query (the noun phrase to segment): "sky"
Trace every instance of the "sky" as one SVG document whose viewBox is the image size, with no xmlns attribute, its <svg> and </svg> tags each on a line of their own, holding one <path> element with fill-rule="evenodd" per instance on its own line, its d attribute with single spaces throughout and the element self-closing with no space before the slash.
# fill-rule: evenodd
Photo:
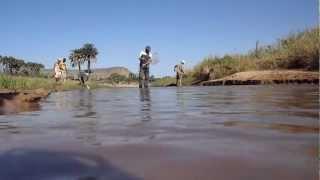
<svg viewBox="0 0 320 180">
<path fill-rule="evenodd" d="M 169 75 L 173 75 L 173 66 L 182 60 L 186 60 L 186 66 L 190 68 L 198 63 L 205 57 L 211 55 L 221 56 L 227 53 L 244 53 L 255 47 L 255 43 L 258 39 L 262 44 L 269 44 L 290 33 L 317 26 L 318 20 L 318 10 L 317 0 L 0 0 L 0 56 L 8 55 L 43 64 L 48 68 L 52 67 L 55 60 L 60 57 L 68 57 L 72 49 L 79 48 L 85 43 L 93 43 L 99 50 L 97 61 L 92 67 L 101 68 L 116 66 L 123 66 L 134 72 L 138 72 L 138 54 L 147 44 L 152 47 L 153 52 L 157 52 L 160 62 L 151 67 L 151 73 L 157 77 Z"/>
</svg>

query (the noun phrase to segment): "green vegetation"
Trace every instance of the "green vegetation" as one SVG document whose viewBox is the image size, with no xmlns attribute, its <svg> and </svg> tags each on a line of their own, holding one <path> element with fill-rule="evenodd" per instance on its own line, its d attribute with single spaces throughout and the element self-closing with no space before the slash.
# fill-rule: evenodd
<svg viewBox="0 0 320 180">
<path fill-rule="evenodd" d="M 153 82 L 152 80 L 151 82 L 152 86 L 157 87 L 167 86 L 171 86 L 176 84 L 176 77 L 166 76 L 162 78 L 154 78 Z M 188 71 L 184 74 L 182 84 L 184 86 L 188 86 L 192 85 L 192 84 L 195 80 L 192 73 Z"/>
<path fill-rule="evenodd" d="M 94 44 L 86 43 L 88 44 L 84 44 L 82 48 L 72 50 L 72 51 L 69 57 L 72 66 L 78 66 L 79 74 L 81 70 L 81 64 L 87 62 L 87 70 L 90 74 L 91 70 L 91 61 L 96 60 L 97 54 L 98 56 L 98 52 L 97 48 L 95 48 Z"/>
<path fill-rule="evenodd" d="M 128 78 L 126 76 L 117 74 L 118 73 L 113 73 L 113 75 L 112 73 L 108 79 L 112 82 L 113 85 L 114 83 L 119 84 L 120 82 L 124 82 L 127 81 Z"/>
<path fill-rule="evenodd" d="M 317 70 L 319 69 L 319 50 L 320 46 L 319 37 L 319 28 L 314 28 L 301 32 L 291 34 L 285 38 L 278 40 L 278 42 L 274 44 L 261 47 L 256 50 L 243 55 L 226 55 L 222 57 L 213 57 L 211 56 L 206 58 L 193 69 L 193 76 L 198 80 L 204 80 L 212 71 L 216 79 L 238 72 L 253 70 L 265 70 L 286 69 Z"/>
<path fill-rule="evenodd" d="M 221 78 L 238 72 L 253 70 L 297 69 L 311 71 L 317 71 L 319 68 L 319 50 L 320 46 L 319 37 L 319 28 L 313 28 L 302 31 L 304 32 L 293 33 L 284 38 L 280 39 L 272 45 L 263 46 L 244 54 L 237 54 L 225 55 L 221 57 L 213 56 L 206 57 L 203 61 L 194 67 L 191 71 L 186 74 L 187 80 L 183 83 L 190 86 L 192 83 L 205 80 Z M 153 84 L 156 86 L 165 86 L 171 83 L 174 83 L 174 77 L 165 77 L 156 80 Z"/>
<path fill-rule="evenodd" d="M 132 73 L 131 74 L 130 72 L 128 77 L 124 75 L 121 75 L 117 73 L 114 73 L 110 75 L 105 82 L 107 83 L 114 84 L 112 85 L 117 84 L 123 84 L 138 83 L 138 76 Z"/>
<path fill-rule="evenodd" d="M 57 82 L 52 79 L 46 78 L 41 73 L 41 69 L 45 68 L 42 64 L 27 62 L 27 63 L 23 60 L 12 57 L 6 57 L 8 56 L 0 57 L 0 64 L 3 72 L 0 76 L 0 89 L 19 90 L 30 90 L 34 89 L 43 88 L 49 90 L 66 90 L 73 89 L 82 88 L 78 81 L 67 81 L 63 83 L 61 82 Z M 88 63 L 88 72 L 91 72 L 90 67 L 91 61 L 95 60 L 98 53 L 98 51 L 93 44 L 84 44 L 82 48 L 77 49 L 73 50 L 69 58 L 73 66 L 78 65 L 80 71 L 80 65 L 86 62 Z M 92 88 L 96 88 L 102 86 L 90 80 L 87 84 Z M 28 77 L 32 75 L 34 77 Z"/>
<path fill-rule="evenodd" d="M 60 82 L 56 82 L 52 79 L 51 79 L 36 77 L 15 76 L 9 75 L 0 75 L 0 89 L 17 90 L 32 90 L 42 88 L 48 90 L 66 90 L 77 89 L 82 88 L 78 81 L 74 81 L 68 80 L 64 83 Z M 92 88 L 97 88 L 102 86 L 98 84 L 99 83 L 89 81 L 87 84 Z"/>
<path fill-rule="evenodd" d="M 150 83 L 153 85 L 151 86 L 158 87 L 165 86 L 175 84 L 176 82 L 176 78 L 174 77 L 167 76 L 160 78 L 156 78 L 154 82 Z"/>
<path fill-rule="evenodd" d="M 191 70 L 186 72 L 183 79 L 183 85 L 190 85 L 201 81 L 220 78 L 239 72 L 254 70 L 296 69 L 311 71 L 317 71 L 319 68 L 319 50 L 320 46 L 319 37 L 319 28 L 313 28 L 297 33 L 293 33 L 271 45 L 262 46 L 255 49 L 244 54 L 228 54 L 221 57 L 215 56 L 208 56 Z M 77 81 L 68 81 L 64 84 L 58 83 L 51 79 L 41 78 L 41 74 L 42 64 L 38 64 L 7 56 L 0 57 L 0 69 L 3 73 L 0 77 L 0 89 L 13 89 L 17 90 L 24 89 L 35 89 L 39 88 L 52 89 L 72 89 L 81 87 Z M 91 62 L 97 58 L 98 51 L 93 44 L 84 44 L 81 48 L 72 50 L 69 58 L 71 62 L 72 66 L 78 66 L 78 70 L 81 71 L 81 64 L 87 62 L 88 66 L 88 72 L 91 72 L 90 67 Z M 117 74 L 112 74 L 107 81 L 107 83 L 116 84 L 137 82 L 139 77 L 131 72 L 128 77 Z M 153 86 L 159 86 L 174 85 L 176 80 L 175 77 L 167 77 L 160 78 L 150 77 Z M 90 81 L 87 83 L 93 87 L 99 87 L 98 82 Z M 28 77 L 33 76 L 34 78 Z"/>
<path fill-rule="evenodd" d="M 2 72 L 7 73 L 5 74 L 15 75 L 34 76 L 36 76 L 40 74 L 40 70 L 44 68 L 44 65 L 37 63 L 29 62 L 25 62 L 25 60 L 14 58 L 16 57 L 6 56 L 0 56 L 0 64 L 2 67 Z"/>
<path fill-rule="evenodd" d="M 0 75 L 0 88 L 2 89 L 19 90 L 32 89 L 43 88 L 50 89 L 54 89 L 54 83 L 56 83 L 52 80 L 42 78 L 32 77 L 13 76 L 9 75 Z"/>
</svg>

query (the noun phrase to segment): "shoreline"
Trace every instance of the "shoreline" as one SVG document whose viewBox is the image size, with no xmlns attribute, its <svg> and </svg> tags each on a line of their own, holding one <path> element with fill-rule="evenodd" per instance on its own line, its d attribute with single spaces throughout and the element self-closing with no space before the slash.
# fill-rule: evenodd
<svg viewBox="0 0 320 180">
<path fill-rule="evenodd" d="M 63 84 L 60 84 L 51 89 L 41 88 L 24 90 L 20 89 L 0 89 L 0 115 L 12 114 L 15 113 L 31 111 L 40 110 L 40 101 L 48 97 L 51 93 L 55 92 L 64 91 L 70 91 L 84 88 L 80 86 L 70 88 L 66 87 L 63 87 Z M 93 89 L 102 88 L 138 88 L 138 84 L 105 84 L 107 83 L 101 84 L 90 84 L 89 82 L 89 86 Z"/>
<path fill-rule="evenodd" d="M 42 89 L 30 90 L 25 90 L 21 91 L 13 90 L 0 90 L 0 115 L 3 115 L 16 113 L 29 111 L 33 111 L 40 110 L 40 106 L 39 102 L 50 95 L 51 91 L 46 90 L 41 88 Z"/>
<path fill-rule="evenodd" d="M 249 71 L 236 73 L 226 77 L 218 79 L 213 80 L 203 81 L 198 84 L 201 86 L 207 86 L 242 85 L 252 85 L 275 84 L 319 84 L 319 72 L 306 71 L 290 70 L 267 70 L 265 71 Z"/>
</svg>

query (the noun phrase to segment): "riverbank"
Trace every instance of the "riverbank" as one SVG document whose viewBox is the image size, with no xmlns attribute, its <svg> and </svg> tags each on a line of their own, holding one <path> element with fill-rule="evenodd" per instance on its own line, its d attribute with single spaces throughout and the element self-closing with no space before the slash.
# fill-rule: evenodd
<svg viewBox="0 0 320 180">
<path fill-rule="evenodd" d="M 39 110 L 40 108 L 39 101 L 45 98 L 52 92 L 59 91 L 63 91 L 81 88 L 78 82 L 69 80 L 63 83 L 61 82 L 56 82 L 52 79 L 45 78 L 39 77 L 13 76 L 7 75 L 0 75 L 0 114 L 9 114 L 22 112 Z M 91 83 L 90 84 L 94 89 L 98 85 Z"/>
<path fill-rule="evenodd" d="M 53 79 L 40 77 L 36 77 L 18 76 L 6 75 L 2 74 L 1 76 L 0 74 L 0 90 L 20 91 L 31 90 L 40 89 L 44 89 L 50 91 L 55 91 L 68 90 L 73 89 L 80 88 L 79 82 L 75 81 L 67 80 L 67 81 L 63 83 L 61 82 L 57 82 Z M 95 86 L 95 84 L 91 83 L 90 84 L 91 86 Z"/>
<path fill-rule="evenodd" d="M 186 86 L 203 84 L 204 85 L 240 85 L 272 83 L 280 84 L 281 83 L 314 83 L 318 84 L 319 78 L 309 78 L 310 73 L 313 77 L 314 72 L 319 70 L 319 49 L 320 45 L 319 36 L 319 27 L 313 27 L 300 32 L 292 33 L 284 37 L 280 38 L 272 44 L 256 44 L 256 48 L 242 54 L 230 53 L 219 56 L 215 56 L 211 55 L 206 57 L 195 66 L 190 69 L 187 69 L 183 79 L 183 85 Z M 153 82 L 154 86 L 175 86 L 175 77 L 168 77 L 156 78 L 156 82 Z M 280 75 L 285 77 L 276 77 Z M 298 69 L 301 71 L 295 71 Z"/>
<path fill-rule="evenodd" d="M 229 85 L 249 85 L 270 84 L 305 84 L 303 83 L 310 84 L 319 84 L 319 72 L 304 71 L 290 70 L 267 70 L 265 71 L 254 71 L 240 72 L 223 78 L 201 82 L 200 85 L 206 86 Z"/>
<path fill-rule="evenodd" d="M 6 90 L 0 90 L 0 115 L 6 114 L 10 114 L 29 111 L 35 111 L 40 109 L 39 101 L 47 97 L 50 93 L 50 91 L 43 89 L 38 89 L 34 90 L 26 90 L 22 91 Z"/>
<path fill-rule="evenodd" d="M 231 75 L 224 77 L 216 79 L 212 78 L 205 78 L 210 80 L 198 80 L 194 78 L 192 79 L 190 74 L 186 75 L 186 79 L 183 79 L 183 86 L 211 86 L 234 85 L 250 85 L 273 84 L 319 84 L 319 72 L 312 71 L 294 70 L 260 70 L 258 71 L 247 71 L 235 73 Z M 174 77 L 166 77 L 155 80 L 152 85 L 156 87 L 167 87 L 176 86 Z"/>
</svg>

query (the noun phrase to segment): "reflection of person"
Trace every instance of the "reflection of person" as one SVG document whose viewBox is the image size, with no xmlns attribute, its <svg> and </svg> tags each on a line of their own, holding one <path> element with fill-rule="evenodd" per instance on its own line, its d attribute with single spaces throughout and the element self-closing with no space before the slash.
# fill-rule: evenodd
<svg viewBox="0 0 320 180">
<path fill-rule="evenodd" d="M 67 78 L 67 69 L 66 62 L 66 58 L 62 58 L 64 59 L 61 61 L 60 60 L 59 67 L 61 71 L 61 78 L 63 82 L 65 82 Z"/>
<path fill-rule="evenodd" d="M 140 89 L 140 97 L 141 109 L 142 121 L 150 121 L 152 120 L 151 113 L 151 100 L 150 93 L 149 89 L 145 88 L 147 89 Z"/>
<path fill-rule="evenodd" d="M 182 86 L 182 80 L 184 73 L 184 69 L 183 64 L 184 66 L 185 62 L 183 59 L 180 64 L 175 65 L 174 70 L 176 73 L 176 86 Z"/>
<path fill-rule="evenodd" d="M 151 46 L 146 46 L 146 48 L 140 53 L 139 58 L 140 62 L 139 77 L 139 88 L 148 88 L 149 86 L 149 67 L 152 60 Z"/>
</svg>

